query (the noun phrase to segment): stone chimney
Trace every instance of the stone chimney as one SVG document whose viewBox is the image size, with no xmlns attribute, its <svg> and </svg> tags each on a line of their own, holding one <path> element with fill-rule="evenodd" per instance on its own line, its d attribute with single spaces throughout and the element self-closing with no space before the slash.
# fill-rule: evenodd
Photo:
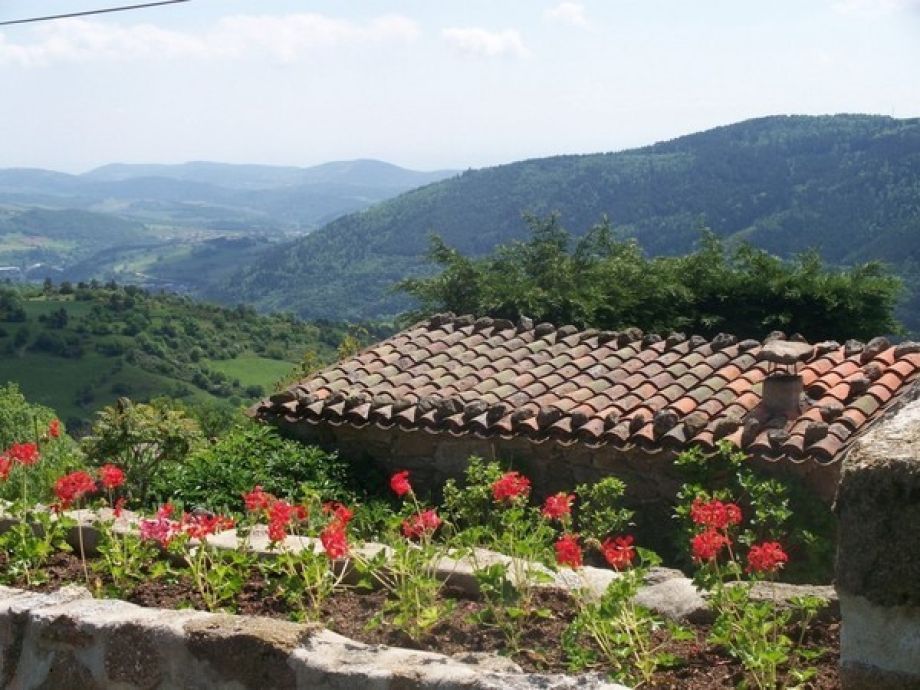
<svg viewBox="0 0 920 690">
<path fill-rule="evenodd" d="M 780 339 L 769 340 L 760 350 L 759 360 L 770 362 L 773 366 L 771 372 L 763 382 L 762 395 L 762 405 L 774 417 L 782 416 L 789 420 L 800 415 L 803 390 L 803 381 L 797 370 L 797 363 L 810 359 L 814 353 L 814 347 L 808 343 L 791 341 Z"/>
<path fill-rule="evenodd" d="M 763 382 L 762 402 L 771 417 L 783 416 L 788 419 L 799 416 L 801 400 L 803 392 L 803 380 L 799 374 L 779 373 L 772 373 Z"/>
</svg>

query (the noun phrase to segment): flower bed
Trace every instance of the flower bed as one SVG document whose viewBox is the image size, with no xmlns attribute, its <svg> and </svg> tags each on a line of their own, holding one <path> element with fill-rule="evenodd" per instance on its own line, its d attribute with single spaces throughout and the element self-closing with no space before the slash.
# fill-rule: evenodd
<svg viewBox="0 0 920 690">
<path fill-rule="evenodd" d="M 356 640 L 456 654 L 473 652 L 500 654 L 525 671 L 599 672 L 632 686 L 698 688 L 799 686 L 837 688 L 837 621 L 820 615 L 827 603 L 810 596 L 788 598 L 783 605 L 755 593 L 770 586 L 790 557 L 778 541 L 758 535 L 744 509 L 725 495 L 698 491 L 679 514 L 687 523 L 689 549 L 696 567 L 694 582 L 707 597 L 705 622 L 671 620 L 643 602 L 642 594 L 660 560 L 634 543 L 627 529 L 632 514 L 617 505 L 625 487 L 613 478 L 548 498 L 542 506 L 530 505 L 528 477 L 481 462 L 471 464 L 465 486 L 446 485 L 442 507 L 429 506 L 413 491 L 410 473 L 398 472 L 389 481 L 402 506 L 381 531 L 382 545 L 359 544 L 350 533 L 356 509 L 307 494 L 297 501 L 271 495 L 258 486 L 245 494 L 246 515 L 233 518 L 200 510 L 186 513 L 166 503 L 154 515 L 132 519 L 124 514 L 123 471 L 113 466 L 63 475 L 56 484 L 57 504 L 48 512 L 29 502 L 27 470 L 40 460 L 38 445 L 6 454 L 6 463 L 19 465 L 24 498 L 11 506 L 0 567 L 5 584 L 46 591 L 71 583 L 82 583 L 95 594 L 163 608 L 181 607 L 319 622 Z M 88 514 L 67 510 L 88 502 L 109 506 L 107 511 Z M 585 566 L 586 561 L 605 564 L 604 572 Z"/>
</svg>

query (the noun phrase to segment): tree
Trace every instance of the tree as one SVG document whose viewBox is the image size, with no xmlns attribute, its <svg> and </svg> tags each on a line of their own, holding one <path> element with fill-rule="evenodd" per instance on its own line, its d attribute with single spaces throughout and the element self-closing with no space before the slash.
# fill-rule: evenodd
<svg viewBox="0 0 920 690">
<path fill-rule="evenodd" d="M 531 238 L 498 246 L 491 255 L 476 259 L 466 257 L 434 236 L 428 258 L 442 269 L 435 276 L 402 280 L 396 288 L 416 298 L 420 308 L 403 316 L 403 320 L 416 320 L 442 310 L 518 320 L 523 315 L 540 321 L 616 330 L 634 326 L 650 332 L 687 331 L 711 336 L 721 331 L 758 339 L 775 329 L 802 334 L 811 340 L 863 338 L 900 331 L 894 312 L 902 282 L 876 261 L 840 270 L 826 266 L 815 252 L 807 252 L 787 261 L 743 243 L 730 251 L 715 235 L 703 228 L 697 250 L 684 256 L 647 258 L 634 240 L 616 238 L 606 218 L 576 242 L 554 216 L 542 219 L 528 216 Z"/>
</svg>

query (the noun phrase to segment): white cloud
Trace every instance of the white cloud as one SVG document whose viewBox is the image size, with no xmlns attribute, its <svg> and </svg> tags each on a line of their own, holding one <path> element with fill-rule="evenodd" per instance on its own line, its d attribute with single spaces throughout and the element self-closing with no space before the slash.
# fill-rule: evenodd
<svg viewBox="0 0 920 690">
<path fill-rule="evenodd" d="M 442 31 L 443 38 L 457 51 L 468 55 L 480 57 L 528 57 L 530 53 L 517 30 L 489 31 L 482 28 L 473 27 L 469 28 L 449 28 Z"/>
<path fill-rule="evenodd" d="M 544 12 L 544 17 L 549 20 L 578 27 L 588 27 L 588 22 L 585 13 L 584 5 L 578 2 L 566 1 Z"/>
<path fill-rule="evenodd" d="M 838 11 L 845 14 L 859 14 L 886 15 L 909 10 L 920 11 L 920 0 L 837 0 L 834 4 L 834 8 Z"/>
<path fill-rule="evenodd" d="M 418 25 L 411 19 L 396 15 L 382 16 L 363 24 L 314 13 L 285 15 L 235 15 L 222 18 L 211 28 L 199 33 L 165 30 L 150 24 L 123 25 L 75 18 L 37 27 L 33 41 L 12 42 L 0 33 L 0 63 L 30 65 L 61 61 L 103 59 L 180 58 L 235 58 L 256 54 L 287 62 L 297 60 L 313 49 L 379 42 L 410 42 L 419 35 Z"/>
</svg>

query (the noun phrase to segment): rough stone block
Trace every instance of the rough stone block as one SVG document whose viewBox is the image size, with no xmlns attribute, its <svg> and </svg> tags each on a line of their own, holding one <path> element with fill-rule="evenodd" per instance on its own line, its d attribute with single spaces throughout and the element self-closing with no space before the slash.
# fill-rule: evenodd
<svg viewBox="0 0 920 690">
<path fill-rule="evenodd" d="M 845 459 L 834 507 L 839 518 L 839 540 L 836 576 L 841 612 L 841 679 L 845 688 L 920 688 L 920 521 L 920 401 L 915 400 L 906 404 L 862 437 Z"/>
<path fill-rule="evenodd" d="M 920 400 L 906 405 L 898 414 L 873 429 L 860 440 L 845 460 L 835 503 L 840 533 L 836 581 L 839 590 L 863 597 L 882 606 L 920 606 L 920 455 Z"/>
</svg>

